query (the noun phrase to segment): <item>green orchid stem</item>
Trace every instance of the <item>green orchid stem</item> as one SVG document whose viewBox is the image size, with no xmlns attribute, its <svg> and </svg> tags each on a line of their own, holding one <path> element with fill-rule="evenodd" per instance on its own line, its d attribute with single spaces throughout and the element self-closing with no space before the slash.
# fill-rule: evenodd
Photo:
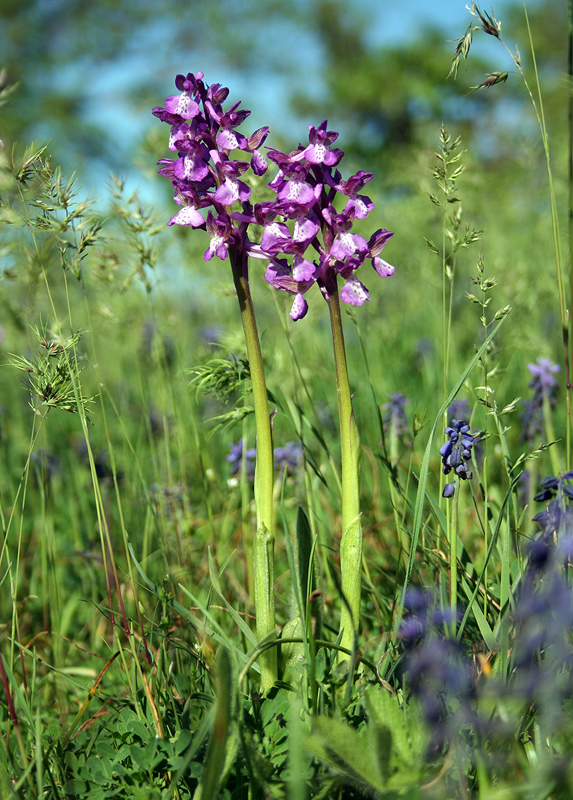
<svg viewBox="0 0 573 800">
<path fill-rule="evenodd" d="M 267 393 L 262 356 L 248 280 L 248 258 L 243 250 L 237 247 L 229 249 L 234 281 L 240 308 L 251 375 L 256 431 L 256 462 L 255 485 L 256 531 L 253 549 L 254 569 L 254 600 L 256 619 L 256 634 L 260 641 L 275 631 L 274 560 L 273 449 L 271 420 L 269 414 Z M 261 689 L 266 693 L 278 678 L 277 655 L 276 647 L 263 652 L 260 657 Z"/>
<path fill-rule="evenodd" d="M 340 624 L 341 646 L 352 651 L 355 645 L 355 635 L 359 627 L 362 576 L 362 551 L 363 547 L 360 511 L 359 486 L 360 462 L 360 444 L 358 431 L 353 413 L 346 358 L 338 288 L 330 292 L 328 299 L 333 342 L 339 415 L 341 450 L 342 516 L 342 537 L 340 546 L 341 588 L 346 602 L 342 601 Z"/>
</svg>

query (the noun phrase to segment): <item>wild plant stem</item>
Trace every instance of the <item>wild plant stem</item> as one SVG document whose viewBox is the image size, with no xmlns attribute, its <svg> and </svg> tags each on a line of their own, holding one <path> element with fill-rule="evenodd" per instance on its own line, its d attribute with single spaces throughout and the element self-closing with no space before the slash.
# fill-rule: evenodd
<svg viewBox="0 0 573 800">
<path fill-rule="evenodd" d="M 567 331 L 570 337 L 571 317 L 573 309 L 573 91 L 568 91 L 568 181 L 569 185 L 568 212 L 569 274 L 570 283 L 569 290 L 570 295 L 569 318 L 570 326 Z M 568 77 L 570 87 L 573 80 L 573 0 L 568 0 Z M 570 374 L 567 370 L 566 378 L 567 382 L 567 412 L 568 416 L 567 435 L 567 470 L 571 469 L 570 437 L 571 421 L 571 383 Z M 568 363 L 568 340 L 565 344 L 566 363 Z"/>
<path fill-rule="evenodd" d="M 360 447 L 358 431 L 353 413 L 349 382 L 338 290 L 337 285 L 334 291 L 329 292 L 328 301 L 333 341 L 339 418 L 341 449 L 342 515 L 342 537 L 340 547 L 341 587 L 344 598 L 341 608 L 340 631 L 342 635 L 341 646 L 350 650 L 354 648 L 355 633 L 359 625 L 362 573 L 362 536 L 359 493 Z"/>
<path fill-rule="evenodd" d="M 542 402 L 542 411 L 544 424 L 545 434 L 549 442 L 555 442 L 557 441 L 552 419 L 551 404 L 548 394 L 544 391 Z M 549 450 L 550 457 L 553 474 L 557 476 L 561 469 L 559 461 L 559 456 L 554 445 Z"/>
<path fill-rule="evenodd" d="M 255 415 L 256 443 L 255 503 L 256 511 L 256 531 L 253 549 L 254 569 L 254 598 L 257 638 L 261 640 L 275 633 L 274 572 L 274 542 L 273 459 L 272 430 L 262 356 L 248 279 L 248 257 L 241 247 L 230 248 L 230 259 L 242 320 L 251 375 Z M 265 693 L 272 687 L 278 676 L 276 647 L 260 653 L 261 688 Z"/>
<path fill-rule="evenodd" d="M 450 564 L 450 600 L 451 622 L 452 635 L 455 639 L 457 624 L 457 550 L 458 528 L 459 495 L 461 487 L 461 481 L 456 478 L 456 489 L 454 494 L 452 510 L 452 516 L 450 522 L 449 536 Z"/>
<path fill-rule="evenodd" d="M 527 28 L 538 98 L 536 102 L 525 75 L 521 62 L 502 41 L 505 48 L 512 58 L 519 72 L 534 108 L 541 134 L 546 160 L 552 220 L 560 314 L 564 351 L 565 372 L 567 391 L 567 425 L 566 429 L 567 469 L 571 467 L 571 428 L 573 424 L 572 408 L 573 404 L 571 374 L 571 355 L 569 349 L 571 342 L 571 309 L 567 310 L 566 305 L 564 277 L 559 225 L 558 207 L 551 165 L 549 141 L 544 111 L 540 80 L 535 54 L 530 24 L 525 0 L 523 0 L 524 13 Z M 573 275 L 570 275 L 570 301 L 573 301 Z M 571 32 L 571 12 L 569 8 L 569 24 Z"/>
</svg>

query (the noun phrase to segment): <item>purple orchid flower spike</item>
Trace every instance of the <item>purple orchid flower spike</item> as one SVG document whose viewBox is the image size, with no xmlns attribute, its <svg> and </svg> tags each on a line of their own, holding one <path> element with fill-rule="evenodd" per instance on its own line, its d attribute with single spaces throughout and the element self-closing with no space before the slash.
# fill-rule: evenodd
<svg viewBox="0 0 573 800">
<path fill-rule="evenodd" d="M 248 138 L 236 129 L 250 116 L 250 111 L 239 109 L 240 103 L 235 103 L 225 112 L 223 105 L 230 91 L 219 84 L 205 85 L 202 72 L 177 76 L 175 82 L 181 94 L 168 97 L 163 107 L 154 108 L 152 114 L 171 125 L 169 149 L 177 153 L 177 159 L 161 159 L 159 174 L 170 179 L 174 189 L 176 202 L 183 207 L 168 223 L 208 229 L 213 239 L 213 229 L 220 217 L 224 229 L 230 224 L 233 229 L 226 237 L 225 241 L 233 241 L 241 248 L 247 249 L 253 244 L 247 237 L 248 222 L 235 220 L 228 212 L 238 203 L 248 212 L 248 220 L 252 218 L 252 209 L 249 204 L 251 189 L 241 178 L 250 168 L 259 177 L 268 169 L 266 159 L 259 151 L 268 136 L 268 127 L 260 128 Z M 232 159 L 231 153 L 237 150 L 251 155 L 251 161 Z M 207 252 L 222 257 L 223 249 L 218 245 L 213 249 L 213 243 Z M 210 209 L 210 221 L 201 213 L 201 209 Z"/>
<path fill-rule="evenodd" d="M 176 86 L 182 94 L 167 98 L 164 107 L 152 110 L 155 116 L 171 125 L 170 150 L 177 154 L 177 159 L 161 159 L 159 172 L 172 182 L 176 201 L 182 208 L 168 223 L 205 229 L 211 240 L 204 256 L 205 261 L 229 258 L 239 304 L 251 374 L 257 445 L 255 480 L 256 534 L 253 544 L 255 572 L 255 602 L 257 637 L 263 640 L 275 631 L 274 564 L 273 558 L 274 534 L 273 464 L 272 431 L 262 356 L 248 279 L 249 254 L 260 251 L 260 245 L 249 239 L 249 225 L 254 224 L 273 225 L 277 214 L 267 204 L 257 209 L 250 204 L 251 187 L 242 178 L 250 168 L 257 177 L 267 170 L 267 160 L 258 152 L 268 134 L 268 128 L 261 128 L 248 137 L 236 129 L 249 117 L 250 111 L 239 109 L 239 102 L 225 110 L 223 106 L 229 94 L 228 89 L 218 84 L 206 86 L 200 73 L 176 76 Z M 262 690 L 267 692 L 278 678 L 277 655 L 274 649 L 259 657 Z M 237 445 L 227 460 L 236 465 L 239 450 Z M 303 167 L 298 170 L 301 188 L 306 189 Z M 235 151 L 241 152 L 242 160 L 231 157 Z M 250 161 L 244 159 L 250 153 Z"/>
<path fill-rule="evenodd" d="M 370 299 L 368 290 L 354 274 L 367 258 L 371 259 L 373 268 L 380 277 L 390 277 L 395 269 L 380 257 L 380 253 L 393 234 L 385 229 L 379 229 L 368 240 L 352 231 L 354 219 L 365 219 L 375 206 L 369 198 L 359 193 L 374 176 L 361 170 L 345 181 L 336 167 L 344 155 L 342 151 L 331 147 L 338 137 L 337 132 L 327 130 L 327 122 L 323 121 L 317 128 L 309 126 L 309 143 L 288 154 L 269 148 L 268 156 L 280 169 L 268 186 L 277 193 L 277 201 L 271 205 L 275 215 L 265 228 L 260 246 L 251 250 L 251 256 L 269 260 L 264 278 L 275 288 L 294 294 L 295 298 L 290 314 L 295 321 L 307 315 L 308 304 L 303 296 L 316 282 L 326 300 L 336 288 L 336 279 L 339 275 L 345 282 L 340 291 L 340 300 L 352 305 L 361 305 Z M 314 265 L 301 280 L 299 257 Z M 345 199 L 345 208 L 338 213 L 334 202 L 338 193 Z M 308 248 L 314 249 L 313 257 L 306 254 Z"/>
<path fill-rule="evenodd" d="M 307 292 L 316 284 L 329 306 L 333 338 L 341 436 L 342 496 L 341 586 L 349 605 L 341 613 L 341 643 L 345 649 L 353 649 L 353 632 L 359 628 L 362 546 L 358 478 L 359 441 L 349 386 L 339 301 L 358 306 L 369 300 L 369 291 L 355 274 L 368 258 L 379 277 L 390 277 L 395 269 L 379 256 L 393 233 L 380 228 L 368 239 L 352 230 L 355 219 L 364 220 L 375 207 L 370 198 L 361 193 L 373 174 L 360 171 L 345 180 L 337 168 L 345 153 L 333 146 L 340 134 L 329 130 L 326 119 L 317 127 L 309 126 L 309 142 L 288 154 L 268 147 L 266 159 L 260 151 L 269 133 L 263 126 L 248 137 L 238 129 L 251 114 L 237 103 L 224 108 L 230 90 L 218 84 L 206 85 L 200 72 L 175 77 L 179 95 L 168 96 L 163 107 L 153 108 L 154 116 L 171 126 L 169 149 L 175 156 L 159 160 L 159 174 L 171 181 L 179 210 L 167 223 L 203 229 L 211 239 L 204 256 L 205 261 L 229 258 L 241 313 L 251 370 L 257 441 L 256 489 L 257 533 L 253 547 L 261 561 L 255 571 L 255 599 L 258 639 L 264 639 L 275 631 L 273 560 L 267 556 L 274 546 L 274 520 L 272 435 L 262 357 L 248 280 L 249 257 L 266 261 L 265 279 L 271 286 L 294 296 L 290 316 L 297 321 L 308 315 Z M 257 178 L 267 172 L 267 157 L 279 170 L 267 187 L 276 194 L 275 200 L 251 204 L 251 183 L 244 178 L 250 169 Z M 261 685 L 266 692 L 278 677 L 275 648 L 260 655 Z M 263 231 L 252 235 L 250 230 L 261 226 Z M 338 278 L 344 282 L 339 292 Z"/>
<path fill-rule="evenodd" d="M 250 170 L 258 177 L 266 172 L 267 161 L 260 151 L 268 135 L 268 127 L 261 127 L 248 138 L 237 129 L 251 114 L 236 102 L 227 111 L 222 107 L 230 92 L 219 84 L 205 85 L 202 72 L 177 75 L 175 83 L 181 94 L 167 98 L 164 107 L 153 109 L 154 115 L 171 125 L 169 148 L 177 154 L 176 159 L 161 159 L 159 173 L 172 181 L 176 202 L 182 207 L 168 222 L 208 230 L 212 240 L 205 257 L 225 258 L 231 245 L 246 255 L 268 261 L 265 277 L 272 286 L 295 296 L 291 317 L 296 320 L 304 318 L 309 308 L 304 296 L 316 282 L 326 300 L 335 288 L 338 275 L 345 281 L 340 291 L 340 300 L 352 305 L 361 305 L 370 298 L 368 290 L 355 274 L 368 257 L 379 277 L 390 277 L 395 268 L 379 256 L 393 233 L 380 228 L 368 240 L 352 231 L 355 219 L 364 220 L 374 208 L 372 200 L 361 192 L 374 175 L 361 170 L 345 180 L 337 167 L 345 153 L 333 146 L 340 134 L 328 130 L 326 119 L 317 127 L 309 126 L 309 144 L 287 153 L 268 147 L 268 159 L 278 166 L 278 173 L 267 186 L 277 194 L 274 201 L 250 205 L 250 185 L 241 178 Z M 251 224 L 264 227 L 259 244 L 248 236 Z M 231 158 L 233 151 L 250 154 L 250 161 Z M 343 199 L 344 207 L 340 212 L 334 207 L 337 194 Z"/>
</svg>

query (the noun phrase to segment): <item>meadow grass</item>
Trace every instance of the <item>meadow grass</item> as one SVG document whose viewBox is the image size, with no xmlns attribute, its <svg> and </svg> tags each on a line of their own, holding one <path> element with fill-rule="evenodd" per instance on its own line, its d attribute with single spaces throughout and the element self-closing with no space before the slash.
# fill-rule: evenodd
<svg viewBox="0 0 573 800">
<path fill-rule="evenodd" d="M 204 233 L 164 227 L 166 209 L 149 210 L 115 177 L 106 191 L 109 214 L 90 206 L 89 198 L 51 165 L 46 148 L 30 146 L 1 152 L 3 249 L 0 519 L 1 523 L 0 797 L 179 798 L 569 798 L 573 790 L 571 602 L 568 574 L 571 552 L 570 406 L 562 341 L 568 348 L 567 273 L 559 232 L 568 188 L 552 178 L 541 92 L 527 86 L 542 133 L 542 146 L 527 151 L 533 167 L 519 175 L 519 191 L 478 161 L 444 124 L 399 177 L 402 191 L 372 189 L 380 223 L 396 232 L 387 256 L 397 268 L 392 279 L 371 287 L 371 302 L 342 314 L 352 407 L 361 442 L 360 505 L 363 543 L 359 626 L 349 639 L 340 628 L 340 618 L 357 619 L 344 596 L 340 562 L 344 488 L 329 312 L 316 290 L 307 319 L 292 323 L 283 295 L 267 284 L 257 262 L 250 264 L 250 284 L 261 344 L 275 449 L 284 459 L 263 491 L 272 499 L 275 534 L 273 597 L 277 631 L 263 638 L 255 628 L 257 511 L 249 451 L 256 446 L 250 373 L 229 263 L 203 263 Z M 475 435 L 466 469 L 456 473 L 453 497 L 442 496 L 453 476 L 440 452 L 453 419 L 463 419 Z M 499 40 L 497 20 L 472 4 L 475 25 Z M 168 268 L 175 261 L 189 268 L 187 280 Z M 261 677 L 261 664 L 272 664 L 277 678 Z M 544 160 L 551 180 L 537 187 Z"/>
</svg>

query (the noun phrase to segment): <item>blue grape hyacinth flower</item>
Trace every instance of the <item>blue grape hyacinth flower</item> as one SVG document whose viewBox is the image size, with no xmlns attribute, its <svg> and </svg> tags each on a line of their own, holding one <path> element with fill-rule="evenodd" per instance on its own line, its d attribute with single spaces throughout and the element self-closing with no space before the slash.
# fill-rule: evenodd
<svg viewBox="0 0 573 800">
<path fill-rule="evenodd" d="M 470 434 L 470 426 L 463 420 L 453 419 L 451 425 L 446 428 L 445 432 L 449 439 L 440 449 L 443 467 L 443 473 L 447 475 L 453 471 L 458 478 L 465 481 L 473 476 L 469 469 L 472 448 L 479 437 L 475 434 Z M 455 482 L 447 483 L 441 496 L 448 498 L 453 496 L 455 489 Z"/>
</svg>

